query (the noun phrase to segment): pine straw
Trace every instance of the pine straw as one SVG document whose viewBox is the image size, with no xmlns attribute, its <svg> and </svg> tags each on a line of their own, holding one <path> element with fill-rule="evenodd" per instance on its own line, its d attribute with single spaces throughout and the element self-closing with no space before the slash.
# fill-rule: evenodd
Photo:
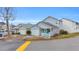
<svg viewBox="0 0 79 59">
<path fill-rule="evenodd" d="M 48 40 L 50 39 L 38 36 L 32 36 L 31 38 L 25 39 L 23 40 L 33 41 L 44 40 Z"/>
</svg>

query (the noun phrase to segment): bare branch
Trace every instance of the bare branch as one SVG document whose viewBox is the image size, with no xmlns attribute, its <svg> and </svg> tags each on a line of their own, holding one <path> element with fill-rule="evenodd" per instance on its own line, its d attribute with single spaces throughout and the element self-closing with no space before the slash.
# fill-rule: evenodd
<svg viewBox="0 0 79 59">
<path fill-rule="evenodd" d="M 8 36 L 10 36 L 10 31 L 9 27 L 10 29 L 9 24 L 9 20 L 13 19 L 14 18 L 12 12 L 12 8 L 10 7 L 4 7 L 6 8 L 2 8 L 2 10 L 0 14 L 0 18 L 4 19 L 6 22 L 7 29 L 8 33 Z"/>
</svg>

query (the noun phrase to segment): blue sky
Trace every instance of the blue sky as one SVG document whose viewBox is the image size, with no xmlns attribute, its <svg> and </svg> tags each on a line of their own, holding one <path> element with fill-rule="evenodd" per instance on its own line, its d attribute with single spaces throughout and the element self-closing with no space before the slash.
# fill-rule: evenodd
<svg viewBox="0 0 79 59">
<path fill-rule="evenodd" d="M 15 9 L 14 7 L 15 20 L 11 22 L 15 24 L 24 23 L 33 23 L 34 24 L 40 21 L 41 21 L 48 16 L 52 16 L 59 19 L 64 18 L 73 19 L 71 20 L 78 21 L 79 23 L 79 8 L 77 7 L 71 7 L 73 8 L 69 7 L 16 7 Z"/>
</svg>

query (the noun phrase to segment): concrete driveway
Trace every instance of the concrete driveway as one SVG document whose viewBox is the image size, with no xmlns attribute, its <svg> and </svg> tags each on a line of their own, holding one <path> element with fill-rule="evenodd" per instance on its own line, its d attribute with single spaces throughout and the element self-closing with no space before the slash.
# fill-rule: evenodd
<svg viewBox="0 0 79 59">
<path fill-rule="evenodd" d="M 26 49 L 26 51 L 79 51 L 79 37 L 75 37 L 75 38 L 64 39 L 58 40 L 52 40 L 38 41 L 32 41 L 32 42 Z"/>
</svg>

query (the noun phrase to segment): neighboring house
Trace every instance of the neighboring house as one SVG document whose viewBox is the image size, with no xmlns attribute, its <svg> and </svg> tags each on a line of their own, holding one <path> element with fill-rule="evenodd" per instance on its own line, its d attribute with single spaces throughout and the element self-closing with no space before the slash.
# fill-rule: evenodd
<svg viewBox="0 0 79 59">
<path fill-rule="evenodd" d="M 5 22 L 0 22 L 0 34 L 7 35 L 7 27 Z M 11 25 L 9 25 L 10 27 L 11 30 Z"/>
<path fill-rule="evenodd" d="M 6 24 L 4 22 L 0 22 L 0 31 L 6 31 Z"/>
<path fill-rule="evenodd" d="M 19 26 L 19 31 L 18 32 L 23 35 L 25 35 L 27 31 L 31 31 L 32 24 L 28 23 L 29 24 L 19 24 L 20 28 Z"/>
<path fill-rule="evenodd" d="M 60 29 L 62 29 L 68 31 L 70 33 L 79 32 L 79 23 L 66 18 L 63 18 L 59 21 L 61 21 L 60 24 Z"/>
<path fill-rule="evenodd" d="M 59 29 L 58 25 L 59 27 L 59 23 L 57 19 L 53 17 L 49 16 L 42 21 L 38 23 L 31 28 L 32 35 L 41 36 L 45 37 L 49 37 L 57 33 L 59 33 Z"/>
<path fill-rule="evenodd" d="M 5 22 L 0 22 L 0 32 L 6 32 L 7 34 L 7 27 Z M 14 27 L 15 27 L 15 26 L 11 24 L 9 25 L 10 33 L 12 32 Z"/>
<path fill-rule="evenodd" d="M 12 25 L 11 28 L 11 32 L 14 33 L 18 33 L 19 29 L 19 26 Z"/>
</svg>

